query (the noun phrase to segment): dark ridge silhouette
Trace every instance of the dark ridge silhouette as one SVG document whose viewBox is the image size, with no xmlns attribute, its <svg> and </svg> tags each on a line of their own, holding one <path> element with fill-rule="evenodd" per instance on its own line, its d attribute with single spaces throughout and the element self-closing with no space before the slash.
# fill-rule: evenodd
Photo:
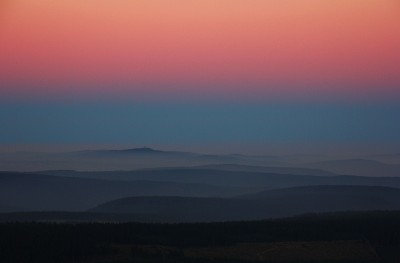
<svg viewBox="0 0 400 263">
<path fill-rule="evenodd" d="M 385 162 L 393 164 L 400 164 L 400 153 L 394 153 L 392 154 L 386 154 L 370 155 L 365 157 L 366 159 L 370 159 L 382 162 Z"/>
<path fill-rule="evenodd" d="M 320 169 L 332 172 L 338 174 L 356 175 L 361 176 L 384 177 L 400 177 L 400 164 L 390 164 L 377 161 L 373 160 L 361 159 L 349 159 L 345 160 L 335 160 L 313 163 L 306 166 L 313 168 Z"/>
<path fill-rule="evenodd" d="M 195 183 L 216 185 L 234 187 L 245 187 L 270 189 L 311 185 L 360 185 L 397 187 L 400 188 L 400 178 L 396 177 L 373 177 L 351 176 L 317 176 L 298 174 L 287 174 L 243 171 L 234 171 L 219 169 L 209 169 L 205 167 L 198 168 L 171 168 L 149 169 L 130 171 L 87 172 L 57 172 L 53 171 L 47 172 L 41 172 L 46 174 L 73 177 L 128 181 L 142 180 L 155 181 L 167 181 L 183 183 Z M 243 166 L 233 166 L 232 170 Z M 279 171 L 291 171 L 283 168 Z M 297 169 L 293 170 L 301 173 Z M 257 170 L 262 168 L 254 168 Z"/>
<path fill-rule="evenodd" d="M 251 195 L 242 196 L 235 198 L 217 198 L 157 197 L 132 197 L 120 199 L 105 203 L 90 210 L 97 213 L 117 213 L 154 215 L 159 218 L 168 218 L 173 222 L 229 221 L 248 220 L 255 220 L 291 216 L 308 213 L 315 213 L 341 211 L 396 210 L 400 209 L 400 189 L 385 187 L 355 186 L 308 186 L 266 191 Z"/>
<path fill-rule="evenodd" d="M 165 151 L 157 150 L 151 148 L 145 147 L 141 147 L 143 148 L 137 148 L 121 150 L 121 152 L 136 153 L 134 152 L 143 153 L 165 153 Z"/>
<path fill-rule="evenodd" d="M 85 210 L 101 203 L 114 199 L 137 195 L 164 195 L 197 196 L 231 196 L 236 195 L 240 192 L 244 193 L 254 191 L 254 189 L 224 187 L 201 184 L 191 184 L 170 182 L 138 180 L 130 182 L 66 177 L 27 173 L 22 173 L 0 172 L 0 200 L 7 201 L 7 205 L 11 206 L 22 207 L 28 210 L 59 210 L 74 211 Z"/>
<path fill-rule="evenodd" d="M 148 168 L 165 167 L 197 166 L 201 165 L 231 163 L 238 164 L 270 166 L 282 166 L 283 163 L 275 158 L 243 156 L 235 155 L 215 155 L 176 151 L 166 151 L 144 147 L 140 148 L 114 150 L 110 149 L 98 150 L 89 150 L 59 153 L 43 153 L 25 152 L 6 154 L 0 154 L 0 170 L 21 171 L 60 170 L 74 170 L 97 171 L 120 170 L 132 170 Z"/>
<path fill-rule="evenodd" d="M 98 173 L 126 173 L 130 172 L 133 173 L 143 171 L 159 171 L 182 170 L 202 170 L 200 169 L 209 170 L 221 171 L 242 172 L 252 172 L 261 173 L 282 174 L 303 175 L 326 176 L 333 176 L 337 174 L 318 169 L 303 168 L 291 167 L 279 167 L 257 166 L 251 165 L 231 164 L 227 164 L 213 164 L 197 166 L 187 167 L 163 167 L 151 168 L 128 171 L 117 171 L 95 172 Z M 45 170 L 43 171 L 37 171 L 37 173 L 59 175 L 73 175 L 75 172 L 78 176 L 80 171 L 72 170 Z"/>
<path fill-rule="evenodd" d="M 398 188 L 375 186 L 344 185 L 318 185 L 316 186 L 304 186 L 287 188 L 270 190 L 259 192 L 257 193 L 240 196 L 240 198 L 251 199 L 255 200 L 275 198 L 281 196 L 285 197 L 294 196 L 302 196 L 306 195 L 310 196 L 335 197 L 355 197 L 360 196 L 364 197 L 369 195 L 371 201 L 377 196 L 386 196 L 388 197 L 393 196 L 393 198 L 397 197 L 398 193 L 400 193 L 400 189 Z"/>
<path fill-rule="evenodd" d="M 214 164 L 210 165 L 206 165 L 194 167 L 191 168 L 204 169 L 215 170 L 232 171 L 255 172 L 268 173 L 283 174 L 304 175 L 327 176 L 332 176 L 336 174 L 319 169 L 302 168 L 292 167 L 278 167 L 256 166 L 249 165 L 233 164 Z"/>
<path fill-rule="evenodd" d="M 171 151 L 167 151 L 159 150 L 147 147 L 144 147 L 140 148 L 125 149 L 113 150 L 92 150 L 73 152 L 71 154 L 96 155 L 150 155 L 167 155 L 165 156 L 172 155 L 193 156 L 198 154 L 196 154 L 187 152 Z"/>
</svg>

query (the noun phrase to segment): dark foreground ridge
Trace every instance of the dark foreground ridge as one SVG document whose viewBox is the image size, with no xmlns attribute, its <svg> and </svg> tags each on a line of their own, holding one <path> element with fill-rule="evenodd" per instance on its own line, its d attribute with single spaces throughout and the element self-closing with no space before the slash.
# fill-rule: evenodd
<svg viewBox="0 0 400 263">
<path fill-rule="evenodd" d="M 304 186 L 270 190 L 228 198 L 176 196 L 136 196 L 118 199 L 95 206 L 87 211 L 75 212 L 59 210 L 52 211 L 30 210 L 23 212 L 11 209 L 4 213 L 0 213 L 0 222 L 16 221 L 21 222 L 28 222 L 32 221 L 41 222 L 126 222 L 134 221 L 139 222 L 177 223 L 262 220 L 294 216 L 302 214 L 347 211 L 375 211 L 400 210 L 400 189 L 380 186 L 321 185 L 319 186 Z"/>
<path fill-rule="evenodd" d="M 100 213 L 147 214 L 150 219 L 153 215 L 155 221 L 162 218 L 168 222 L 202 222 L 256 220 L 293 216 L 306 213 L 314 213 L 344 211 L 355 211 L 396 210 L 400 209 L 400 189 L 396 188 L 373 186 L 331 186 L 307 186 L 270 190 L 234 198 L 208 198 L 186 197 L 133 197 L 120 199 L 100 205 L 90 211 Z"/>
<path fill-rule="evenodd" d="M 326 263 L 365 263 L 369 262 L 394 263 L 400 260 L 400 210 L 391 212 L 363 212 L 335 213 L 312 215 L 275 220 L 244 222 L 182 224 L 158 224 L 124 223 L 120 224 L 98 223 L 67 224 L 63 223 L 0 223 L 0 252 L 1 262 L 8 263 L 22 262 L 27 263 L 67 263 L 71 262 L 94 263 L 98 262 L 119 263 L 142 262 L 234 262 L 243 263 L 247 262 Z"/>
</svg>

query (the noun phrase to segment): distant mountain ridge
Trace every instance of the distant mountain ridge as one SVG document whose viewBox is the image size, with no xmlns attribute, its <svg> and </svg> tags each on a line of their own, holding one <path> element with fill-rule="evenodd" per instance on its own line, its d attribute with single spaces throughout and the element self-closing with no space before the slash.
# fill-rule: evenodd
<svg viewBox="0 0 400 263">
<path fill-rule="evenodd" d="M 319 169 L 316 169 L 296 167 L 283 167 L 261 166 L 233 164 L 214 164 L 212 165 L 208 165 L 193 167 L 191 168 L 197 168 L 201 169 L 201 168 L 213 170 L 234 171 L 254 172 L 271 173 L 284 174 L 303 175 L 326 176 L 332 176 L 337 174 Z"/>
<path fill-rule="evenodd" d="M 109 149 L 99 150 L 88 150 L 82 151 L 72 152 L 70 153 L 87 154 L 187 154 L 183 152 L 167 151 L 157 150 L 152 148 L 146 147 L 140 147 L 142 148 L 138 148 L 118 149 L 113 149 L 107 150 Z"/>
<path fill-rule="evenodd" d="M 338 174 L 343 174 L 363 176 L 385 177 L 389 176 L 396 177 L 400 177 L 400 164 L 391 164 L 378 161 L 374 160 L 362 159 L 346 159 L 342 160 L 333 160 L 321 162 L 313 163 L 305 166 L 312 168 L 320 169 L 332 172 Z"/>
<path fill-rule="evenodd" d="M 366 159 L 332 159 L 328 156 L 320 156 L 303 154 L 275 156 L 267 155 L 223 154 L 208 154 L 178 151 L 163 150 L 146 147 L 139 148 L 113 149 L 90 150 L 52 153 L 48 152 L 35 153 L 31 152 L 9 153 L 0 153 L 0 170 L 9 171 L 23 171 L 28 172 L 32 171 L 65 170 L 90 171 L 113 171 L 118 170 L 129 171 L 145 169 L 188 167 L 205 169 L 256 172 L 264 172 L 284 174 L 320 175 L 328 176 L 336 174 L 366 176 L 378 176 L 382 177 L 395 176 L 400 177 L 400 160 L 396 163 L 396 155 L 377 157 L 372 156 Z M 388 158 L 389 162 L 383 162 Z"/>
<path fill-rule="evenodd" d="M 158 181 L 166 181 L 184 183 L 194 183 L 236 187 L 264 187 L 268 189 L 312 185 L 355 185 L 400 187 L 400 177 L 377 177 L 334 175 L 319 170 L 296 168 L 289 168 L 261 167 L 229 165 L 230 169 L 226 169 L 224 165 L 210 165 L 212 166 L 183 167 L 151 169 L 145 169 L 129 171 L 86 172 L 70 171 L 59 172 L 55 171 L 40 172 L 45 174 L 62 176 L 67 177 L 76 177 L 108 180 L 131 181 L 139 180 Z M 288 174 L 290 170 L 294 174 Z M 272 173 L 264 171 L 273 171 Z M 316 175 L 308 175 L 313 173 Z"/>
<path fill-rule="evenodd" d="M 315 213 L 343 211 L 395 210 L 400 209 L 400 189 L 385 187 L 355 186 L 306 186 L 267 191 L 252 195 L 228 198 L 160 197 L 132 197 L 111 201 L 94 208 L 88 211 L 99 213 L 117 213 L 154 215 L 159 218 L 168 218 L 172 221 L 185 222 L 220 221 L 255 220 L 291 216 L 308 213 Z"/>
<path fill-rule="evenodd" d="M 213 164 L 222 164 L 226 163 L 254 165 L 268 165 L 279 166 L 283 163 L 276 158 L 265 157 L 261 156 L 253 156 L 222 154 L 206 154 L 178 151 L 171 151 L 161 150 L 145 147 L 140 148 L 116 149 L 92 150 L 52 153 L 20 153 L 0 154 L 0 170 L 15 171 L 64 170 L 106 171 L 113 170 L 134 170 L 147 168 L 168 167 L 197 166 Z"/>
<path fill-rule="evenodd" d="M 252 189 L 227 187 L 201 184 L 180 183 L 176 182 L 136 180 L 130 182 L 122 181 L 81 178 L 57 176 L 28 173 L 0 172 L 0 200 L 7 201 L 7 205 L 13 207 L 23 207 L 28 210 L 45 211 L 53 210 L 74 211 L 81 211 L 110 200 L 135 195 L 163 195 L 198 196 L 231 196 L 235 195 L 239 192 L 247 193 L 253 191 Z"/>
</svg>

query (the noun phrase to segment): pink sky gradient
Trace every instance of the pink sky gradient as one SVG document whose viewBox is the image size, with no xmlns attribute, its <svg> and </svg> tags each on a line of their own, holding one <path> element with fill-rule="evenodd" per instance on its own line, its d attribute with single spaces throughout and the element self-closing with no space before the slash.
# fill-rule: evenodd
<svg viewBox="0 0 400 263">
<path fill-rule="evenodd" d="M 201 94 L 238 97 L 247 96 L 297 97 L 318 96 L 327 97 L 368 98 L 400 96 L 400 3 L 396 0 L 337 0 L 333 1 L 307 0 L 272 1 L 260 0 L 150 0 L 116 1 L 94 0 L 16 0 L 2 2 L 0 16 L 0 95 L 31 96 L 45 97 L 52 96 L 103 94 L 118 95 L 139 95 L 186 94 L 195 96 Z"/>
</svg>

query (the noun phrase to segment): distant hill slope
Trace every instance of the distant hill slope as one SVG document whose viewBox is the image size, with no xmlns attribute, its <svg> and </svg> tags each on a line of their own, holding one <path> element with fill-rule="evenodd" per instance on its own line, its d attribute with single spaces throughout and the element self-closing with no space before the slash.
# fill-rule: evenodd
<svg viewBox="0 0 400 263">
<path fill-rule="evenodd" d="M 4 201 L 10 206 L 23 207 L 29 210 L 60 210 L 75 211 L 84 210 L 107 201 L 128 196 L 159 195 L 203 196 L 230 196 L 237 195 L 239 191 L 243 193 L 254 191 L 253 189 L 220 187 L 216 186 L 200 184 L 187 184 L 183 183 L 146 181 L 142 180 L 129 182 L 65 177 L 26 173 L 0 172 L 0 200 Z"/>
<path fill-rule="evenodd" d="M 176 197 L 133 197 L 121 199 L 105 203 L 90 210 L 97 213 L 120 213 L 153 215 L 158 218 L 167 218 L 172 221 L 186 222 L 252 220 L 291 216 L 306 213 L 313 213 L 343 211 L 386 210 L 393 210 L 400 209 L 400 189 L 385 187 L 353 186 L 309 186 L 267 191 L 252 195 L 242 196 L 238 198 L 225 199 L 219 198 L 198 198 Z"/>
<path fill-rule="evenodd" d="M 196 155 L 191 153 L 186 152 L 170 151 L 166 151 L 158 150 L 146 147 L 145 147 L 140 148 L 125 149 L 117 150 L 94 150 L 80 151 L 69 153 L 71 154 L 86 155 L 90 155 L 94 156 L 98 155 L 102 156 L 107 155 L 114 155 L 118 156 L 125 155 L 174 155 L 191 156 Z"/>
<path fill-rule="evenodd" d="M 203 169 L 213 170 L 232 171 L 252 172 L 267 173 L 284 174 L 303 175 L 326 176 L 332 176 L 336 174 L 326 171 L 319 169 L 302 168 L 290 167 L 279 167 L 257 166 L 246 165 L 234 164 L 216 164 L 212 165 L 207 165 L 195 167 L 192 168 Z"/>
<path fill-rule="evenodd" d="M 50 171 L 40 172 L 46 174 L 73 177 L 128 181 L 142 180 L 153 181 L 166 181 L 184 183 L 195 183 L 217 185 L 229 187 L 262 187 L 269 189 L 311 185 L 358 185 L 381 186 L 396 187 L 400 188 L 400 177 L 373 177 L 351 176 L 315 176 L 299 174 L 286 174 L 259 172 L 221 170 L 217 169 L 207 169 L 208 165 L 200 168 L 166 168 L 129 171 L 88 172 L 64 171 Z M 240 169 L 241 166 L 229 166 L 227 167 Z M 282 171 L 291 171 L 284 168 L 278 168 Z M 255 167 L 255 169 L 264 169 Z"/>
<path fill-rule="evenodd" d="M 285 208 L 292 213 L 303 213 L 324 212 L 354 210 L 375 210 L 396 209 L 400 209 L 400 189 L 387 187 L 373 186 L 326 185 L 322 186 L 309 186 L 272 190 L 244 196 L 240 197 L 250 200 L 264 201 L 278 203 L 282 204 Z"/>
<path fill-rule="evenodd" d="M 395 153 L 393 154 L 385 154 L 371 155 L 364 157 L 367 159 L 375 160 L 377 161 L 389 163 L 396 164 L 400 164 L 400 153 Z"/>
<path fill-rule="evenodd" d="M 350 159 L 346 160 L 336 160 L 314 163 L 305 165 L 310 168 L 320 169 L 332 172 L 338 174 L 343 174 L 363 176 L 388 177 L 400 177 L 400 164 L 390 164 L 377 161 L 373 160 L 361 159 Z"/>
<path fill-rule="evenodd" d="M 284 166 L 285 162 L 277 158 L 269 156 L 224 155 L 210 154 L 204 154 L 176 151 L 165 151 L 145 147 L 141 148 L 114 150 L 90 150 L 69 152 L 51 153 L 24 152 L 6 153 L 0 153 L 0 170 L 15 171 L 65 170 L 103 171 L 116 170 L 131 170 L 162 167 L 185 167 L 227 163 L 238 164 L 272 166 Z"/>
<path fill-rule="evenodd" d="M 318 181 L 320 177 L 301 175 L 270 173 L 253 172 L 241 171 L 217 170 L 202 168 L 163 168 L 161 169 L 151 169 L 131 171 L 88 172 L 60 171 L 50 171 L 40 172 L 46 174 L 76 177 L 126 181 L 144 180 L 155 181 L 166 181 L 184 183 L 196 183 L 218 185 L 223 186 L 246 187 L 263 187 L 272 188 L 289 186 L 306 184 L 311 179 Z"/>
</svg>

